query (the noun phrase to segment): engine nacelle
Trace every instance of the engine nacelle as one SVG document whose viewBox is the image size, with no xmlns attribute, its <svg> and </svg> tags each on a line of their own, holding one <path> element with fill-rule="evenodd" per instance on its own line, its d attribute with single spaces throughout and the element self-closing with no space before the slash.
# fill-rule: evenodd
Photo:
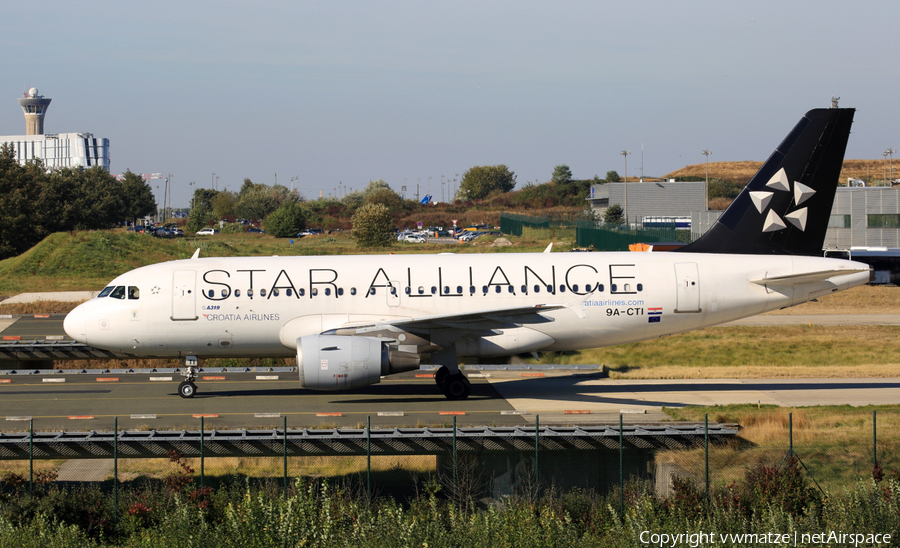
<svg viewBox="0 0 900 548">
<path fill-rule="evenodd" d="M 297 365 L 299 372 L 300 385 L 305 388 L 317 390 L 333 391 L 357 388 L 380 382 L 382 371 L 390 371 L 387 345 L 381 340 L 369 337 L 330 335 L 308 335 L 297 339 Z"/>
</svg>

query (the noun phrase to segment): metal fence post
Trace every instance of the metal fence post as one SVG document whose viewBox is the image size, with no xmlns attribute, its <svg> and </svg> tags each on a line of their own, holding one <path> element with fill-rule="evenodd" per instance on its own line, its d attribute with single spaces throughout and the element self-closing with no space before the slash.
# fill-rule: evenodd
<svg viewBox="0 0 900 548">
<path fill-rule="evenodd" d="M 286 415 L 283 418 L 283 463 L 284 495 L 286 500 L 288 497 L 288 479 L 287 456 L 287 430 Z"/>
<path fill-rule="evenodd" d="M 113 480 L 114 498 L 114 524 L 118 522 L 117 515 L 118 517 L 118 424 L 117 426 L 118 417 L 114 417 L 114 445 L 113 449 L 114 465 L 114 476 Z"/>
<path fill-rule="evenodd" d="M 623 419 L 622 413 L 619 416 L 619 476 L 620 498 L 620 515 L 624 524 L 624 469 L 623 465 L 624 457 Z"/>
<path fill-rule="evenodd" d="M 34 493 L 34 466 L 33 443 L 33 419 L 34 418 L 30 419 L 29 436 L 29 490 L 32 497 Z"/>
<path fill-rule="evenodd" d="M 540 428 L 539 415 L 535 415 L 535 463 L 534 467 L 535 485 L 535 499 L 537 499 L 539 494 L 539 432 Z"/>
<path fill-rule="evenodd" d="M 453 420 L 452 452 L 453 478 L 453 487 L 454 491 L 458 491 L 457 478 L 457 417 L 454 415 Z"/>
<path fill-rule="evenodd" d="M 793 430 L 792 411 L 789 415 L 789 456 L 792 457 L 794 456 L 793 443 Z"/>
<path fill-rule="evenodd" d="M 366 431 L 367 441 L 366 447 L 367 449 L 367 500 L 371 502 L 371 416 L 367 415 Z"/>
<path fill-rule="evenodd" d="M 200 486 L 202 490 L 204 487 L 204 467 L 205 463 L 204 454 L 204 417 L 201 416 L 200 435 Z"/>
<path fill-rule="evenodd" d="M 708 420 L 708 414 L 705 414 L 704 423 L 704 439 L 705 461 L 705 488 L 707 501 L 709 499 L 710 494 L 709 465 L 709 443 Z"/>
<path fill-rule="evenodd" d="M 877 455 L 877 410 L 873 410 L 873 468 L 878 466 Z"/>
</svg>

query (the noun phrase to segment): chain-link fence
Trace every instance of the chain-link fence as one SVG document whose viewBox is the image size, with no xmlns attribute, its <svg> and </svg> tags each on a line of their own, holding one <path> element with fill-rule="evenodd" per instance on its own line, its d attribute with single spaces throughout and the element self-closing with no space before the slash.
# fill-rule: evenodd
<svg viewBox="0 0 900 548">
<path fill-rule="evenodd" d="M 590 442 L 560 437 L 560 433 L 538 424 L 514 429 L 519 435 L 502 440 L 484 434 L 475 441 L 462 435 L 466 429 L 445 429 L 442 439 L 429 430 L 413 440 L 380 436 L 376 444 L 372 440 L 379 430 L 359 429 L 355 438 L 341 439 L 325 446 L 292 438 L 290 448 L 286 418 L 282 429 L 274 429 L 264 441 L 255 445 L 235 440 L 226 445 L 209 441 L 215 433 L 198 424 L 199 445 L 179 436 L 147 438 L 142 454 L 125 441 L 135 434 L 115 428 L 111 456 L 95 449 L 63 448 L 63 432 L 35 447 L 35 432 L 19 433 L 17 440 L 20 458 L 0 461 L 0 490 L 22 489 L 51 484 L 97 483 L 112 491 L 122 484 L 193 482 L 202 487 L 215 486 L 225 478 L 239 476 L 279 485 L 286 490 L 297 477 L 327 478 L 352 492 L 368 497 L 413 498 L 436 486 L 453 498 L 497 498 L 525 494 L 538 495 L 549 488 L 560 492 L 583 490 L 607 493 L 635 480 L 662 497 L 670 495 L 675 476 L 706 490 L 738 484 L 753 470 L 778 470 L 791 463 L 800 466 L 809 482 L 823 492 L 835 492 L 864 479 L 893 474 L 900 479 L 900 443 L 894 430 L 878 434 L 876 412 L 872 413 L 871 425 L 860 423 L 852 440 L 829 440 L 829 432 L 812 433 L 805 427 L 803 441 L 795 444 L 792 414 L 786 437 L 755 443 L 738 435 L 708 435 L 712 430 L 701 423 L 695 432 L 678 440 L 660 433 L 647 434 L 639 425 L 605 427 L 613 434 Z M 317 438 L 339 437 L 337 431 L 323 431 Z M 0 444 L 12 442 L 10 434 L 0 434 Z M 890 425 L 900 418 L 889 414 Z"/>
<path fill-rule="evenodd" d="M 691 231 L 678 229 L 673 218 L 670 223 L 655 217 L 651 219 L 654 226 L 645 226 L 651 220 L 639 219 L 630 226 L 581 219 L 574 216 L 534 216 L 506 213 L 500 213 L 500 228 L 503 233 L 518 236 L 531 236 L 537 238 L 574 238 L 576 246 L 601 251 L 628 251 L 631 244 L 642 243 L 674 242 L 687 243 L 693 241 Z"/>
</svg>

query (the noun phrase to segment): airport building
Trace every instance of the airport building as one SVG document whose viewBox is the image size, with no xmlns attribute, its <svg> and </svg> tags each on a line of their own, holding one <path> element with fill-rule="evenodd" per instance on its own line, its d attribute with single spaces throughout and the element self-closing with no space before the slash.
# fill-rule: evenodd
<svg viewBox="0 0 900 548">
<path fill-rule="evenodd" d="M 44 134 L 44 119 L 51 100 L 39 94 L 37 88 L 31 88 L 19 102 L 25 116 L 27 134 L 0 136 L 0 144 L 7 143 L 13 146 L 15 158 L 21 165 L 39 158 L 48 169 L 71 167 L 89 168 L 99 166 L 109 171 L 109 140 L 105 138 L 96 138 L 92 133 L 68 133 Z"/>
<path fill-rule="evenodd" d="M 849 249 L 853 247 L 877 247 L 900 248 L 900 187 L 837 187 L 830 221 L 824 244 L 824 249 Z M 631 225 L 645 228 L 662 225 L 691 230 L 694 240 L 707 231 L 723 212 L 705 208 L 705 182 L 628 182 L 628 218 Z M 592 185 L 589 199 L 594 212 L 600 217 L 610 205 L 617 204 L 625 208 L 624 182 Z"/>
</svg>

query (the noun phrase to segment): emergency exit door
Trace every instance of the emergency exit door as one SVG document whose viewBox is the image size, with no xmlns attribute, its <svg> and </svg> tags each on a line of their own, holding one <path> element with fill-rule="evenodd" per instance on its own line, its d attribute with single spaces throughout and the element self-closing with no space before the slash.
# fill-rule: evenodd
<svg viewBox="0 0 900 548">
<path fill-rule="evenodd" d="M 172 314 L 171 319 L 175 321 L 192 321 L 198 319 L 196 308 L 196 271 L 174 271 L 173 276 L 172 305 Z"/>
<path fill-rule="evenodd" d="M 698 268 L 696 263 L 676 263 L 675 268 L 677 288 L 676 289 L 676 313 L 697 313 L 701 312 L 700 305 L 700 293 Z"/>
</svg>

